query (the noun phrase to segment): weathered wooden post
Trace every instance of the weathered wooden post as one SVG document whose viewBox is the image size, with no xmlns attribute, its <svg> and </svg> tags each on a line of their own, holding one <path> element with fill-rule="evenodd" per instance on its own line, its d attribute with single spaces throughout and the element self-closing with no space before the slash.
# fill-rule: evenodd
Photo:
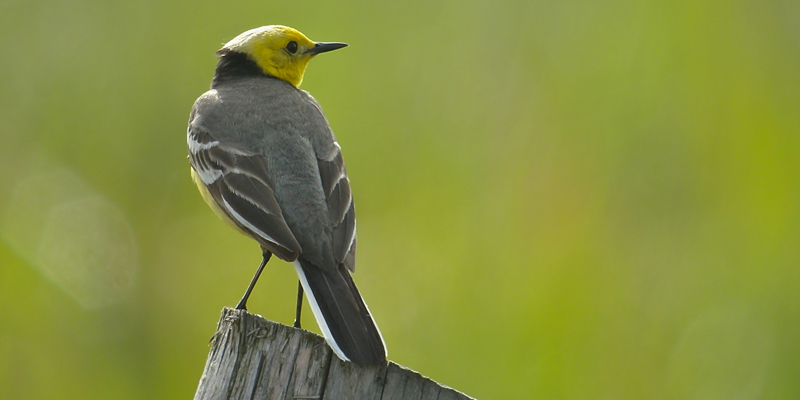
<svg viewBox="0 0 800 400">
<path fill-rule="evenodd" d="M 455 390 L 437 383 L 413 371 L 391 362 L 387 366 L 364 368 L 339 360 L 332 352 L 322 337 L 310 332 L 279 324 L 241 310 L 224 308 L 194 400 L 316 399 L 325 400 L 352 399 L 392 400 L 396 399 L 437 400 L 466 400 L 472 398 Z"/>
</svg>

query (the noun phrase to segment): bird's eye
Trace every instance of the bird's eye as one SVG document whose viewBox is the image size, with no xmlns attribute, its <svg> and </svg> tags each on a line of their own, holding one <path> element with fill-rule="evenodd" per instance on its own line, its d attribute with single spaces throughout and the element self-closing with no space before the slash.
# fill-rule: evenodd
<svg viewBox="0 0 800 400">
<path fill-rule="evenodd" d="M 286 45 L 286 50 L 290 53 L 292 54 L 296 53 L 298 49 L 298 45 L 297 42 L 293 41 L 291 41 Z"/>
</svg>

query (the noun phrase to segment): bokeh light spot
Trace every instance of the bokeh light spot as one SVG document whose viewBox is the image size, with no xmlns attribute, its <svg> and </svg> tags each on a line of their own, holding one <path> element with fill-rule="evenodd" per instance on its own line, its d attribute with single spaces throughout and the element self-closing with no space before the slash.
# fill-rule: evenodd
<svg viewBox="0 0 800 400">
<path fill-rule="evenodd" d="M 117 303 L 124 300 L 136 284 L 138 267 L 138 252 L 133 233 L 124 215 L 104 197 L 93 192 L 85 182 L 73 172 L 61 169 L 24 178 L 18 182 L 5 213 L 2 235 L 9 244 L 27 261 L 84 308 L 93 309 Z"/>
</svg>

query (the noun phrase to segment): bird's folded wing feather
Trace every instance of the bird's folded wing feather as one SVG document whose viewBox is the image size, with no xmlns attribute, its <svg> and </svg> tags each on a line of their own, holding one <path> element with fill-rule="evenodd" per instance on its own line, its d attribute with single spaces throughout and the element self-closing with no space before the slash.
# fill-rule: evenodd
<svg viewBox="0 0 800 400">
<path fill-rule="evenodd" d="M 215 139 L 211 133 L 200 127 L 190 124 L 187 139 L 191 164 L 214 200 L 230 220 L 246 233 L 254 238 L 265 248 L 284 260 L 293 261 L 301 251 L 301 247 L 288 226 L 275 196 L 273 183 L 268 175 L 263 159 L 258 155 L 234 148 Z"/>
<path fill-rule="evenodd" d="M 346 268 L 352 272 L 355 272 L 356 230 L 354 203 L 349 182 L 339 144 L 334 142 L 332 153 L 322 158 L 317 157 L 323 189 L 326 197 L 333 229 L 333 244 L 334 256 L 338 262 L 344 264 Z"/>
</svg>

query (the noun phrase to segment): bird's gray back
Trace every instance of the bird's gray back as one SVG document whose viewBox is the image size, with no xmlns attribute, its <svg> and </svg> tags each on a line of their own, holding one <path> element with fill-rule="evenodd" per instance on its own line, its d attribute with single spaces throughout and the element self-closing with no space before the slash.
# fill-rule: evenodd
<svg viewBox="0 0 800 400">
<path fill-rule="evenodd" d="M 277 200 L 283 212 L 285 220 L 302 247 L 304 256 L 309 260 L 320 266 L 332 265 L 331 234 L 332 227 L 319 173 L 318 158 L 324 159 L 335 150 L 335 139 L 319 106 L 310 95 L 280 80 L 271 78 L 253 78 L 229 82 L 205 93 L 195 104 L 191 123 L 207 131 L 223 146 L 232 150 L 263 157 L 268 174 L 273 183 Z"/>
</svg>

